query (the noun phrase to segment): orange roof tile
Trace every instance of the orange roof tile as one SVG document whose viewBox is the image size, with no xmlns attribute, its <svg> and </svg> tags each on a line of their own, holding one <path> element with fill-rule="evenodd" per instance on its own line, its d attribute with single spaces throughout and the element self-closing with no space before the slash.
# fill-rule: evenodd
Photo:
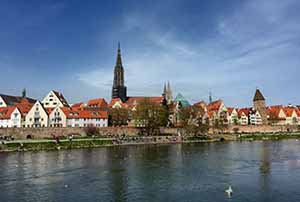
<svg viewBox="0 0 300 202">
<path fill-rule="evenodd" d="M 157 104 L 161 104 L 163 102 L 164 98 L 165 97 L 160 96 L 162 97 L 128 97 L 128 99 L 125 103 L 129 106 L 127 107 L 133 107 L 135 103 L 137 103 L 145 99 L 149 99 L 152 102 Z"/>
<path fill-rule="evenodd" d="M 30 111 L 34 104 L 27 100 L 27 98 L 23 98 L 20 103 L 16 104 L 15 106 L 17 107 L 23 117 L 25 115 Z"/>
<path fill-rule="evenodd" d="M 10 119 L 10 117 L 12 113 L 15 109 L 17 107 L 13 106 L 8 106 L 10 107 L 1 107 L 0 110 L 0 119 Z"/>
<path fill-rule="evenodd" d="M 235 108 L 231 107 L 227 107 L 228 116 L 229 115 L 231 115 Z"/>
<path fill-rule="evenodd" d="M 66 114 L 67 118 L 71 119 L 75 118 L 79 118 L 96 119 L 96 118 L 103 119 L 107 119 L 108 117 L 108 112 L 104 110 L 92 109 L 88 109 L 76 110 L 69 108 L 62 108 L 62 111 Z"/>
<path fill-rule="evenodd" d="M 103 98 L 99 98 L 97 99 L 93 99 L 88 101 L 87 106 L 89 107 L 93 107 L 104 108 L 108 106 L 108 105 L 105 99 Z"/>
<path fill-rule="evenodd" d="M 207 105 L 207 110 L 209 111 L 213 110 L 214 111 L 218 111 L 221 106 L 223 102 L 222 100 L 218 100 L 213 102 L 212 102 Z"/>
<path fill-rule="evenodd" d="M 248 116 L 251 110 L 250 108 L 240 108 L 242 109 L 238 109 L 238 115 L 240 118 L 243 114 L 247 116 Z"/>
<path fill-rule="evenodd" d="M 287 117 L 292 117 L 292 115 L 295 110 L 296 113 L 296 109 L 293 107 L 283 107 L 283 110 Z"/>
</svg>

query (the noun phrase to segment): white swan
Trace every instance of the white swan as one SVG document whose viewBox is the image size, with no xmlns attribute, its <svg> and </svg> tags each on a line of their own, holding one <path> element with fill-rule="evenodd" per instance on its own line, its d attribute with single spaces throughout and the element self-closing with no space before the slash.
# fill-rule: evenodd
<svg viewBox="0 0 300 202">
<path fill-rule="evenodd" d="M 229 197 L 231 197 L 233 193 L 232 187 L 230 185 L 229 188 L 226 190 L 225 191 Z"/>
</svg>

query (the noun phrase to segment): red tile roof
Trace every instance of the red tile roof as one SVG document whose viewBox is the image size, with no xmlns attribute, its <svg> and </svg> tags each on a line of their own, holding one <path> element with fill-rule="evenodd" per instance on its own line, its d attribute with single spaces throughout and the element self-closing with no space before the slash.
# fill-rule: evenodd
<svg viewBox="0 0 300 202">
<path fill-rule="evenodd" d="M 299 118 L 300 116 L 300 109 L 299 108 L 295 108 L 296 113 Z"/>
<path fill-rule="evenodd" d="M 71 106 L 73 108 L 79 108 L 84 106 L 84 103 L 82 102 L 78 103 L 76 103 Z"/>
<path fill-rule="evenodd" d="M 93 119 L 107 119 L 108 117 L 108 113 L 106 110 L 96 109 L 91 109 L 93 108 L 88 109 L 88 108 L 83 109 L 73 108 L 63 107 L 59 109 L 61 109 L 68 119 L 82 118 Z"/>
<path fill-rule="evenodd" d="M 218 100 L 213 102 L 212 102 L 207 105 L 207 110 L 209 111 L 213 110 L 214 111 L 218 111 L 221 106 L 223 102 L 222 100 Z"/>
<path fill-rule="evenodd" d="M 207 106 L 207 104 L 203 101 L 202 101 L 195 103 L 194 106 L 203 108 L 204 110 Z"/>
<path fill-rule="evenodd" d="M 21 103 L 21 102 L 24 98 L 19 96 L 15 96 L 0 94 L 0 96 L 8 106 L 12 106 L 16 104 Z M 37 101 L 34 99 L 30 98 L 26 98 L 28 101 L 29 102 L 32 104 L 33 104 Z"/>
<path fill-rule="evenodd" d="M 103 98 L 99 98 L 97 99 L 93 99 L 88 101 L 87 106 L 88 107 L 92 107 L 103 108 L 107 108 L 108 106 L 108 105 L 105 99 Z"/>
<path fill-rule="evenodd" d="M 1 107 L 0 110 L 0 119 L 10 119 L 10 117 L 12 113 L 16 108 L 15 106 L 10 106 L 8 107 Z"/>
<path fill-rule="evenodd" d="M 241 108 L 243 109 L 239 109 L 238 111 L 238 115 L 240 118 L 243 114 L 247 116 L 248 116 L 251 110 L 251 108 Z"/>
<path fill-rule="evenodd" d="M 231 115 L 235 108 L 231 107 L 227 107 L 228 116 L 229 115 Z"/>
<path fill-rule="evenodd" d="M 208 104 L 206 108 L 207 108 L 208 116 L 211 117 L 217 114 L 223 102 L 222 100 L 219 100 L 212 102 Z"/>
<path fill-rule="evenodd" d="M 281 105 L 274 105 L 276 106 L 271 106 L 267 107 L 267 113 L 270 117 L 271 115 L 276 116 L 273 118 L 280 118 L 279 115 L 281 110 L 283 110 L 283 106 Z"/>
<path fill-rule="evenodd" d="M 134 105 L 135 101 L 137 103 L 141 101 L 146 99 L 150 100 L 150 101 L 155 103 L 160 104 L 162 103 L 164 98 L 161 96 L 159 97 L 128 97 L 128 99 L 125 103 L 130 106 L 133 105 Z"/>
<path fill-rule="evenodd" d="M 297 114 L 296 109 L 297 108 L 291 107 L 283 107 L 283 110 L 287 117 L 292 117 L 293 112 L 295 111 Z"/>
<path fill-rule="evenodd" d="M 30 111 L 34 104 L 30 102 L 27 98 L 23 98 L 20 103 L 19 103 L 15 105 L 18 109 L 20 112 L 22 116 L 24 116 Z"/>
</svg>

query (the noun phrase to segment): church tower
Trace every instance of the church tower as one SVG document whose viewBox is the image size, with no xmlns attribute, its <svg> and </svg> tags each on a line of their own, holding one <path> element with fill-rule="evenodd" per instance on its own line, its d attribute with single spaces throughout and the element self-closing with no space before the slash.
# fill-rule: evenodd
<svg viewBox="0 0 300 202">
<path fill-rule="evenodd" d="M 254 110 L 257 110 L 261 116 L 262 118 L 262 122 L 263 124 L 267 124 L 268 123 L 267 120 L 267 110 L 265 102 L 265 98 L 264 97 L 258 88 L 255 93 L 255 95 L 253 99 L 253 104 Z"/>
<path fill-rule="evenodd" d="M 171 104 L 173 100 L 172 91 L 170 83 L 168 81 L 167 86 L 165 83 L 164 85 L 163 96 L 167 102 L 167 104 Z"/>
<path fill-rule="evenodd" d="M 124 69 L 122 63 L 120 46 L 120 42 L 118 45 L 118 50 L 116 64 L 114 68 L 114 77 L 112 91 L 112 99 L 116 98 L 120 98 L 124 103 L 127 99 L 127 89 L 125 85 L 124 84 Z"/>
</svg>

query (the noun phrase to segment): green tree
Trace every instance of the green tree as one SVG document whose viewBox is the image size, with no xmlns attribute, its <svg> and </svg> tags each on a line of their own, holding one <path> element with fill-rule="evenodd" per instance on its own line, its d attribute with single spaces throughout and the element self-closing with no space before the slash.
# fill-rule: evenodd
<svg viewBox="0 0 300 202">
<path fill-rule="evenodd" d="M 195 106 L 191 106 L 189 107 L 185 107 L 180 109 L 179 114 L 180 121 L 181 125 L 181 127 L 185 129 L 186 133 L 189 135 L 201 135 L 207 133 L 209 129 L 209 123 L 205 122 L 203 122 L 203 117 L 205 113 L 205 112 L 203 109 L 203 108 Z"/>
<path fill-rule="evenodd" d="M 166 126 L 168 122 L 168 113 L 167 109 L 163 106 L 159 104 L 155 103 L 148 99 L 145 99 L 137 103 L 136 109 L 133 113 L 133 118 L 135 123 L 137 127 L 140 127 L 144 129 L 147 135 L 154 135 L 159 133 L 159 127 Z"/>
<path fill-rule="evenodd" d="M 112 126 L 120 126 L 127 125 L 129 120 L 129 110 L 124 108 L 112 108 L 110 109 L 109 110 L 109 125 Z"/>
</svg>

